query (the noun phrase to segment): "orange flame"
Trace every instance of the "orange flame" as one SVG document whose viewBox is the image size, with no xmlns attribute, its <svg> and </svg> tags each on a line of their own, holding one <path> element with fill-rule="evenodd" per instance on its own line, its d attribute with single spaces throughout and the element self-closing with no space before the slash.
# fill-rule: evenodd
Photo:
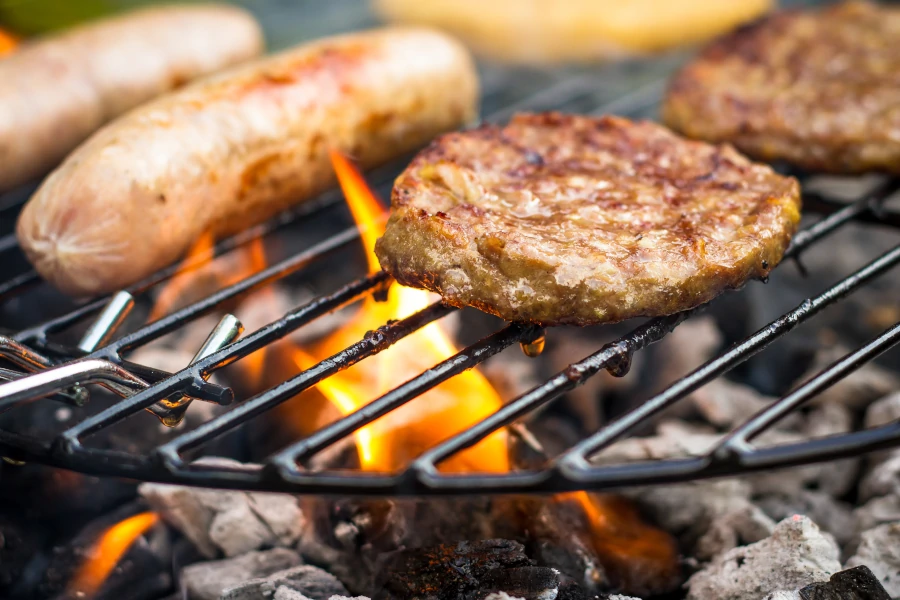
<svg viewBox="0 0 900 600">
<path fill-rule="evenodd" d="M 239 363 L 250 386 L 255 387 L 259 386 L 263 378 L 268 349 L 265 345 L 247 356 Z M 248 265 L 244 273 L 231 281 L 233 283 L 250 274 L 259 272 L 265 269 L 268 265 L 264 247 L 260 239 L 255 239 L 247 248 L 246 253 Z M 255 293 L 256 297 L 268 302 L 274 294 L 274 288 L 266 287 Z"/>
<path fill-rule="evenodd" d="M 196 277 L 187 274 L 198 269 L 196 264 L 201 256 L 205 256 L 212 253 L 215 241 L 211 233 L 207 233 L 201 235 L 190 248 L 178 269 L 169 282 L 160 292 L 157 297 L 148 319 L 150 321 L 154 321 L 173 311 L 176 305 L 186 294 L 187 289 L 191 286 Z"/>
<path fill-rule="evenodd" d="M 603 566 L 619 585 L 631 589 L 647 587 L 647 577 L 651 577 L 664 588 L 677 582 L 679 577 L 678 549 L 672 537 L 665 532 L 644 522 L 634 507 L 623 498 L 604 494 L 591 494 L 581 491 L 556 495 L 558 501 L 573 501 L 579 504 L 587 518 L 592 531 L 591 540 L 599 556 L 603 557 Z"/>
<path fill-rule="evenodd" d="M 252 274 L 262 270 L 267 266 L 264 248 L 261 239 L 257 238 L 253 240 L 244 248 L 222 255 L 210 261 L 204 259 L 214 253 L 215 237 L 208 232 L 201 235 L 188 251 L 176 272 L 158 294 L 148 320 L 154 321 L 190 302 L 198 299 L 216 290 L 229 286 Z"/>
<path fill-rule="evenodd" d="M 147 322 L 153 322 L 209 295 L 236 283 L 265 269 L 268 265 L 264 244 L 260 238 L 253 239 L 245 246 L 215 257 L 215 237 L 208 232 L 201 235 L 189 249 L 172 277 L 157 294 Z M 251 389 L 257 389 L 264 378 L 267 355 L 270 349 L 263 347 L 234 364 L 234 368 L 238 370 L 243 381 Z M 275 290 L 272 286 L 268 286 L 252 292 L 251 296 L 255 302 L 271 305 Z"/>
<path fill-rule="evenodd" d="M 500 397 L 483 375 L 473 370 L 456 376 L 358 431 L 355 439 L 362 469 L 370 471 L 389 472 L 398 470 L 427 449 L 484 419 L 502 406 Z M 342 414 L 346 415 L 456 353 L 457 349 L 438 323 L 431 323 L 384 351 L 319 383 L 317 387 Z M 430 293 L 394 284 L 390 289 L 386 302 L 377 302 L 369 296 L 349 323 L 307 352 L 297 348 L 294 358 L 298 368 L 306 368 L 356 342 L 368 332 L 391 320 L 402 319 L 428 306 L 433 301 Z M 371 272 L 381 269 L 373 252 L 375 240 L 383 234 L 386 212 L 355 167 L 339 153 L 331 152 L 331 159 L 347 202 L 360 229 Z M 457 453 L 439 466 L 446 472 L 504 472 L 509 470 L 506 431 L 500 430 L 469 449 Z"/>
<path fill-rule="evenodd" d="M 143 512 L 128 518 L 107 529 L 87 552 L 87 557 L 85 561 L 76 573 L 69 585 L 69 594 L 75 597 L 90 598 L 96 593 L 128 549 L 136 539 L 158 522 L 158 516 L 152 512 Z"/>
<path fill-rule="evenodd" d="M 0 57 L 10 54 L 16 49 L 19 44 L 18 39 L 10 33 L 0 29 Z"/>
</svg>

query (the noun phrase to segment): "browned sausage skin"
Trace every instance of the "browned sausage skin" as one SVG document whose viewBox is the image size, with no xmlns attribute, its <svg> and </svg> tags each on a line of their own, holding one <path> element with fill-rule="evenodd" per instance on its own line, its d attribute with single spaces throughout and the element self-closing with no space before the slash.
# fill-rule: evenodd
<svg viewBox="0 0 900 600">
<path fill-rule="evenodd" d="M 39 272 L 62 291 L 75 295 L 94 295 L 124 287 L 175 261 L 205 231 L 220 237 L 262 221 L 297 202 L 329 187 L 334 179 L 327 152 L 332 148 L 350 154 L 367 167 L 422 145 L 437 134 L 455 128 L 476 117 L 478 86 L 474 65 L 465 49 L 452 38 L 427 29 L 389 28 L 327 39 L 264 59 L 212 77 L 136 109 L 95 134 L 52 173 L 23 210 L 16 230 L 23 248 Z"/>
<path fill-rule="evenodd" d="M 263 48 L 262 34 L 256 21 L 244 10 L 225 5 L 199 5 L 142 9 L 73 29 L 64 33 L 26 44 L 16 52 L 0 61 L 0 192 L 45 174 L 70 151 L 103 124 L 133 107 L 196 78 L 260 55 Z"/>
</svg>

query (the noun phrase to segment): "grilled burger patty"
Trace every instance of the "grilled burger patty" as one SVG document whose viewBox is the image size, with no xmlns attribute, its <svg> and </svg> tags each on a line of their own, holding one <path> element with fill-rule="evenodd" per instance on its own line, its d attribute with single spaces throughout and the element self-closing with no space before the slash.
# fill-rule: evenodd
<svg viewBox="0 0 900 600">
<path fill-rule="evenodd" d="M 776 14 L 724 37 L 713 43 L 672 80 L 662 113 L 666 124 L 690 137 L 711 141 L 728 141 L 751 156 L 767 160 L 783 159 L 806 169 L 839 173 L 856 173 L 874 170 L 900 174 L 900 8 L 858 2 L 834 6 L 817 12 L 792 11 Z"/>
<path fill-rule="evenodd" d="M 517 115 L 506 127 L 485 126 L 466 132 L 445 134 L 420 153 L 397 180 L 392 195 L 392 215 L 375 249 L 381 264 L 400 283 L 439 292 L 453 306 L 471 305 L 509 320 L 582 325 L 620 321 L 632 317 L 670 314 L 702 304 L 726 289 L 737 287 L 752 277 L 763 277 L 779 262 L 800 219 L 800 195 L 797 180 L 778 175 L 768 166 L 752 163 L 730 147 L 684 140 L 660 125 L 611 117 L 595 118 L 549 113 Z"/>
</svg>

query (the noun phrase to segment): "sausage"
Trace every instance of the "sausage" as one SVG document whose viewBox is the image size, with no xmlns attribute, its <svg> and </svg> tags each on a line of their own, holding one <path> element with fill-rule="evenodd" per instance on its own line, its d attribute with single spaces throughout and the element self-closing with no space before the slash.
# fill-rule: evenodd
<svg viewBox="0 0 900 600">
<path fill-rule="evenodd" d="M 208 233 L 220 238 L 257 223 L 334 185 L 334 176 L 328 156 L 330 149 L 348 153 L 366 168 L 423 145 L 438 134 L 467 123 L 477 116 L 478 80 L 473 61 L 461 44 L 439 32 L 414 28 L 388 28 L 324 39 L 213 76 L 142 106 L 97 132 L 52 173 L 24 207 L 16 227 L 21 247 L 41 275 L 65 293 L 78 296 L 95 295 L 126 287 L 178 259 L 201 234 Z"/>
<path fill-rule="evenodd" d="M 69 30 L 64 33 L 21 46 L 17 51 L 0 60 L 0 191 L 4 191 L 44 174 L 58 164 L 63 157 L 107 121 L 156 96 L 196 78 L 259 55 L 264 47 L 259 24 L 244 10 L 224 5 L 199 5 L 142 9 Z"/>
</svg>

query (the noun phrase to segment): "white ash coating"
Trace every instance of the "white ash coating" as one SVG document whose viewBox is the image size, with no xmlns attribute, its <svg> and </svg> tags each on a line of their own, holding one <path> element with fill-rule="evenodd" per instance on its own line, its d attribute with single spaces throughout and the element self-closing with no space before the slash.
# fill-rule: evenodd
<svg viewBox="0 0 900 600">
<path fill-rule="evenodd" d="M 835 499 L 832 494 L 816 490 L 809 490 L 803 489 L 798 494 L 791 491 L 781 494 L 771 494 L 755 499 L 755 503 L 770 517 L 776 521 L 780 521 L 796 514 L 802 514 L 808 517 L 822 529 L 834 536 L 837 542 L 842 546 L 850 542 L 857 533 L 856 519 L 849 504 Z"/>
<path fill-rule="evenodd" d="M 866 531 L 881 525 L 894 522 L 900 522 L 900 496 L 896 495 L 889 495 L 871 499 L 865 504 L 856 508 L 853 513 L 854 518 L 857 531 Z"/>
<path fill-rule="evenodd" d="M 227 557 L 233 557 L 250 551 L 273 546 L 292 547 L 306 524 L 295 497 L 289 495 L 194 488 L 167 484 L 142 483 L 137 491 L 166 522 L 184 534 L 205 557 L 214 558 L 220 550 Z M 200 459 L 194 463 L 221 466 L 240 466 L 237 461 L 215 457 Z"/>
<path fill-rule="evenodd" d="M 282 570 L 302 564 L 302 559 L 295 551 L 284 548 L 274 548 L 270 550 L 249 552 L 238 557 L 214 561 L 199 562 L 188 566 L 183 569 L 180 576 L 181 586 L 186 595 L 186 600 L 218 600 L 225 589 L 249 579 L 263 577 Z"/>
<path fill-rule="evenodd" d="M 862 565 L 867 566 L 880 581 L 890 596 L 895 597 L 900 596 L 900 521 L 879 526 L 861 533 L 861 540 L 855 554 L 845 563 L 845 568 L 849 568 Z"/>
<path fill-rule="evenodd" d="M 813 405 L 832 404 L 840 404 L 854 410 L 865 408 L 874 401 L 900 389 L 900 377 L 876 364 L 869 362 L 826 388 L 811 401 Z M 806 373 L 798 379 L 798 383 L 805 381 L 832 363 L 849 353 L 851 349 L 841 345 L 837 345 L 816 353 L 815 359 Z"/>
<path fill-rule="evenodd" d="M 285 600 L 298 600 L 298 595 L 309 600 L 327 600 L 336 596 L 347 596 L 348 592 L 340 581 L 329 573 L 317 567 L 306 565 L 303 565 L 280 571 L 263 578 L 252 579 L 226 589 L 221 596 L 219 600 L 259 600 L 267 598 L 273 598 L 280 590 L 281 596 Z"/>
<path fill-rule="evenodd" d="M 778 591 L 766 596 L 764 600 L 801 600 L 799 592 L 795 591 Z"/>
<path fill-rule="evenodd" d="M 507 592 L 501 591 L 490 594 L 483 599 L 486 600 L 524 600 L 524 598 L 515 597 L 510 595 Z"/>
<path fill-rule="evenodd" d="M 862 502 L 876 497 L 892 495 L 900 495 L 900 454 L 896 454 L 882 462 L 876 463 L 860 482 L 859 487 L 859 497 Z"/>
<path fill-rule="evenodd" d="M 825 534 L 807 517 L 796 515 L 779 523 L 770 537 L 751 545 L 735 548 L 721 555 L 689 579 L 687 585 L 689 589 L 687 600 L 758 600 L 773 592 L 798 589 L 811 583 L 826 580 L 834 573 L 840 570 L 839 550 L 832 537 Z"/>
<path fill-rule="evenodd" d="M 900 390 L 882 397 L 871 404 L 866 411 L 865 422 L 866 427 L 874 427 L 886 424 L 900 419 Z"/>
<path fill-rule="evenodd" d="M 723 378 L 719 378 L 702 387 L 691 395 L 691 399 L 694 405 L 704 418 L 713 425 L 723 428 L 732 428 L 744 422 L 772 403 L 775 398 L 761 394 L 751 387 L 732 382 Z M 775 427 L 782 429 L 787 427 L 796 422 L 796 418 L 781 420 Z"/>
<path fill-rule="evenodd" d="M 708 529 L 698 541 L 694 549 L 695 557 L 701 560 L 711 560 L 725 552 L 741 545 L 760 541 L 771 535 L 777 523 L 768 516 L 755 504 L 748 502 L 744 504 L 725 510 L 722 514 L 712 517 Z"/>
<path fill-rule="evenodd" d="M 312 600 L 299 592 L 291 589 L 285 586 L 281 586 L 276 589 L 272 598 L 274 600 Z"/>
</svg>

